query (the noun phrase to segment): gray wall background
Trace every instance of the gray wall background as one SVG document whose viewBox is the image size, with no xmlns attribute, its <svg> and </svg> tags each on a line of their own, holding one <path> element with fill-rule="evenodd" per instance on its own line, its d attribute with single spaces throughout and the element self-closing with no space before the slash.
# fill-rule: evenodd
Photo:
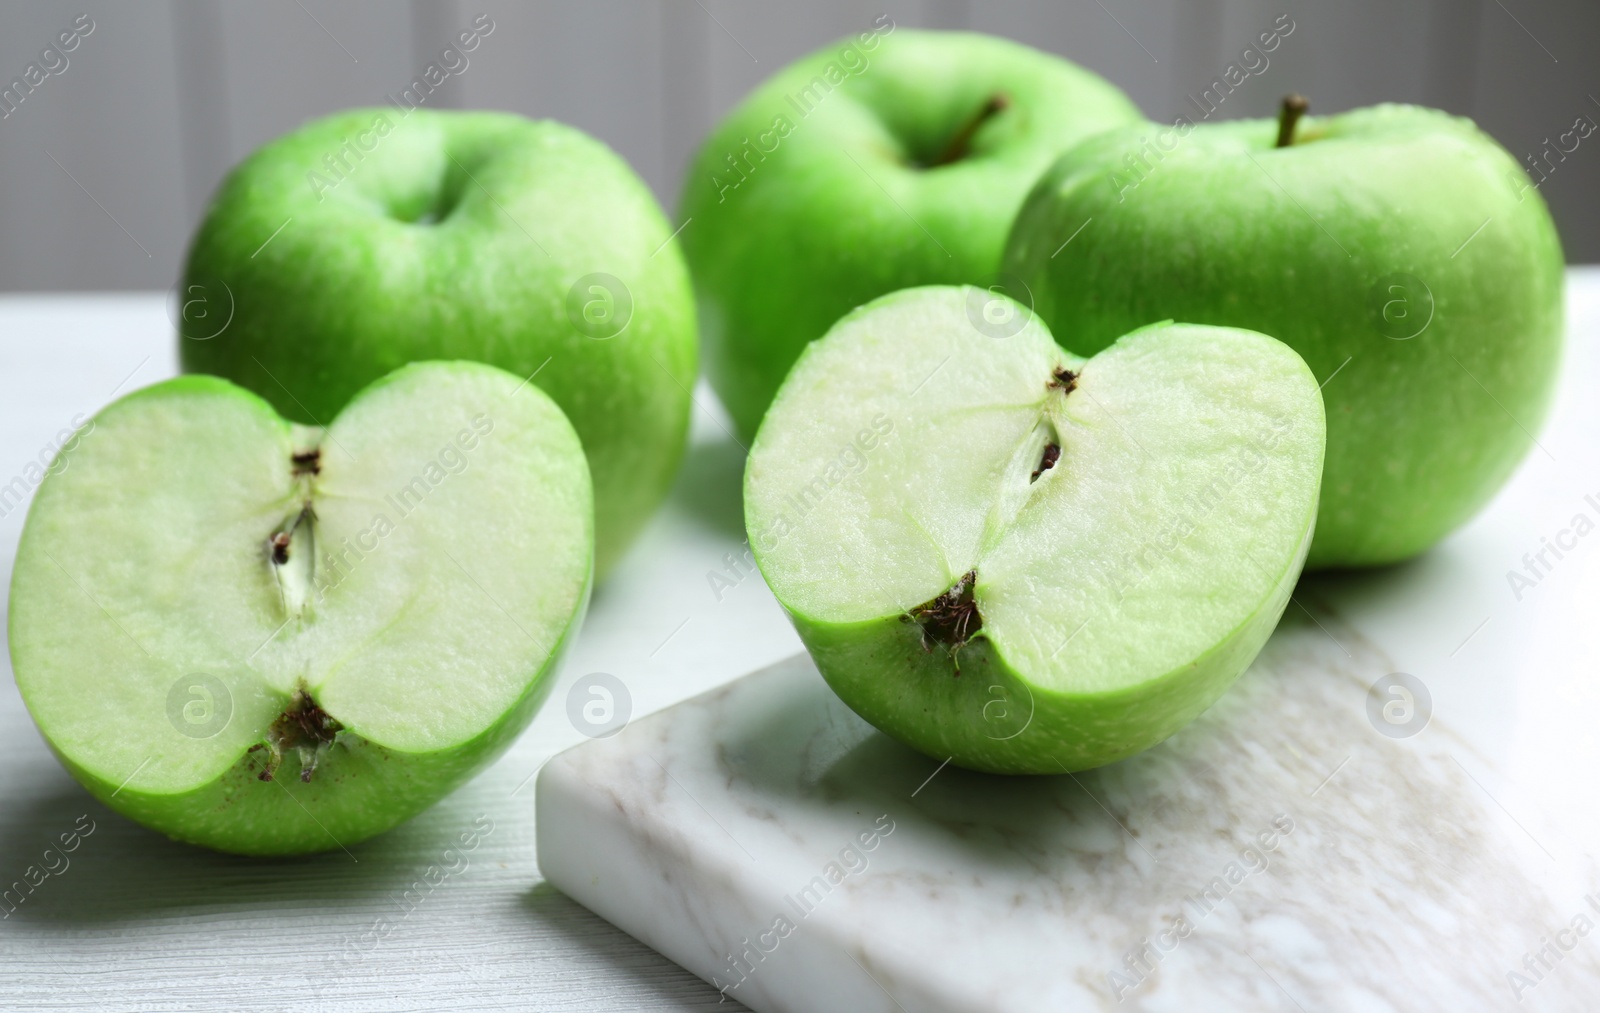
<svg viewBox="0 0 1600 1013">
<path fill-rule="evenodd" d="M 797 56 L 842 35 L 863 31 L 884 11 L 900 26 L 980 30 L 1016 39 L 1081 62 L 1125 88 L 1152 118 L 1171 118 L 1283 12 L 1297 28 L 1270 57 L 1271 68 L 1241 87 L 1223 108 L 1228 117 L 1269 115 L 1284 92 L 1301 91 L 1324 113 L 1386 100 L 1417 102 L 1471 116 L 1519 157 L 1539 151 L 1583 115 L 1600 125 L 1600 4 L 1593 0 L 1140 0 L 798 0 L 783 4 L 729 0 L 409 0 L 268 0 L 145 0 L 116 3 L 7 0 L 0 8 L 0 83 L 11 81 L 84 12 L 96 23 L 59 74 L 48 78 L 0 124 L 0 290 L 166 289 L 175 282 L 186 240 L 222 174 L 254 147 L 310 118 L 347 106 L 377 103 L 406 86 L 482 12 L 497 24 L 462 72 L 433 94 L 430 106 L 496 108 L 563 120 L 600 137 L 627 158 L 672 212 L 687 160 L 706 130 L 755 84 Z M 1560 162 L 1543 186 L 1572 262 L 1600 261 L 1600 136 L 1599 132 Z"/>
</svg>

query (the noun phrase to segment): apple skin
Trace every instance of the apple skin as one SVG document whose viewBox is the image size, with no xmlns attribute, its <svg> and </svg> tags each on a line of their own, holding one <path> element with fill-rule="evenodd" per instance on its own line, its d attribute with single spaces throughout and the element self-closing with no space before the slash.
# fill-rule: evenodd
<svg viewBox="0 0 1600 1013">
<path fill-rule="evenodd" d="M 403 753 L 366 740 L 352 740 L 322 773 L 339 777 L 335 787 L 327 775 L 303 784 L 291 777 L 295 764 L 286 762 L 281 788 L 257 779 L 258 766 L 247 758 L 210 783 L 182 793 L 146 792 L 120 784 L 78 764 L 52 744 L 52 752 L 73 777 L 107 808 L 180 842 L 253 857 L 293 856 L 347 848 L 413 819 L 467 782 L 505 752 L 530 723 L 552 688 L 559 666 L 581 626 L 587 607 L 586 601 L 537 678 L 504 716 L 472 741 L 431 753 Z M 243 819 L 237 810 L 241 797 L 250 799 L 251 813 Z"/>
<path fill-rule="evenodd" d="M 525 687 L 481 733 L 443 749 L 421 750 L 385 746 L 349 727 L 307 783 L 295 777 L 300 762 L 288 753 L 274 782 L 259 780 L 262 753 L 245 749 L 251 734 L 250 717 L 271 716 L 284 706 L 283 694 L 242 680 L 232 685 L 232 723 L 219 736 L 239 731 L 236 759 L 215 778 L 184 791 L 152 790 L 138 775 L 181 755 L 188 741 L 154 719 L 144 765 L 116 773 L 81 762 L 55 739 L 82 735 L 48 720 L 89 713 L 96 705 L 59 699 L 47 685 L 54 659 L 97 634 L 94 629 L 52 630 L 52 618 L 80 607 L 87 589 L 117 584 L 140 546 L 130 545 L 129 559 L 84 556 L 81 532 L 63 524 L 62 501 L 100 500 L 94 510 L 126 512 L 132 501 L 126 493 L 106 499 L 94 483 L 104 446 L 129 412 L 153 406 L 169 414 L 163 432 L 172 445 L 148 448 L 150 462 L 170 461 L 176 444 L 217 440 L 224 427 L 193 424 L 196 417 L 216 418 L 223 411 L 282 441 L 272 458 L 287 460 L 293 428 L 257 395 L 218 377 L 181 376 L 134 392 L 102 409 L 82 431 L 97 434 L 74 448 L 69 466 L 46 476 L 30 508 L 13 569 L 9 600 L 9 647 L 20 693 L 57 760 L 106 807 L 178 841 L 253 857 L 295 855 L 349 847 L 418 815 L 482 770 L 509 747 L 533 719 L 585 617 L 592 587 L 592 496 L 578 437 L 550 398 L 512 375 L 474 362 L 410 364 L 364 389 L 350 404 L 350 412 L 389 387 L 433 388 L 456 378 L 523 405 L 498 408 L 504 422 L 533 420 L 529 429 L 509 430 L 547 443 L 551 495 L 572 497 L 582 580 L 546 656 L 520 674 Z M 128 628 L 150 630 L 153 617 L 176 605 L 153 586 L 134 615 L 105 613 L 125 660 L 100 675 L 104 699 L 123 701 L 129 692 L 117 684 L 149 664 L 181 673 L 195 664 L 127 645 Z M 191 608 L 229 600 L 229 592 L 216 588 L 196 592 Z M 533 534 L 522 534 L 515 550 L 533 559 Z M 241 648 L 231 667 L 250 668 Z M 577 479 L 561 469 L 575 459 Z M 118 607 L 100 592 L 96 605 Z M 273 655 L 264 643 L 257 650 L 263 660 Z"/>
<path fill-rule="evenodd" d="M 993 283 L 1007 229 L 1026 190 L 1062 150 L 1093 133 L 1140 120 L 1140 112 L 1119 89 L 1087 70 L 1026 46 L 985 35 L 898 30 L 884 17 L 876 30 L 822 49 L 777 73 L 736 108 L 704 142 L 686 178 L 680 202 L 684 249 L 693 273 L 710 380 L 743 436 L 751 437 L 782 380 L 807 343 L 819 337 L 845 312 L 886 293 L 919 284 Z M 970 156 L 942 167 L 920 168 L 914 161 L 929 162 L 999 93 L 1011 101 L 972 135 Z M 805 91 L 817 77 L 827 84 L 831 64 L 837 87 L 813 103 Z"/>
<path fill-rule="evenodd" d="M 1091 769 L 1132 756 L 1171 737 L 1217 701 L 1259 653 L 1280 620 L 1302 568 L 1310 538 L 1309 524 L 1306 538 L 1267 599 L 1228 638 L 1193 663 L 1136 686 L 1105 693 L 1050 692 L 1028 684 L 987 639 L 974 639 L 962 649 L 960 678 L 952 678 L 948 657 L 925 649 L 916 627 L 897 616 L 858 624 L 818 623 L 789 610 L 790 619 L 825 681 L 863 719 L 903 743 L 937 760 L 951 759 L 960 767 L 1000 774 L 1055 774 Z M 996 703 L 1028 718 L 1013 737 L 995 735 L 996 723 L 984 721 Z"/>
<path fill-rule="evenodd" d="M 1263 120 L 1207 125 L 1149 125 L 1110 132 L 1067 153 L 1040 179 L 1016 218 L 1003 263 L 1031 289 L 1035 310 L 1074 351 L 1090 355 L 1133 327 L 1166 318 L 1249 328 L 1275 336 L 1299 352 L 1324 386 L 1328 433 L 1321 507 L 1307 566 L 1314 568 L 1370 566 L 1400 561 L 1426 550 L 1474 515 L 1494 495 L 1528 451 L 1551 400 L 1559 364 L 1563 325 L 1563 256 L 1547 206 L 1513 157 L 1469 121 L 1418 106 L 1385 105 L 1300 121 L 1293 145 L 1274 149 L 1278 124 Z"/>
<path fill-rule="evenodd" d="M 507 114 L 377 108 L 346 111 L 308 124 L 254 152 L 224 180 L 191 244 L 186 264 L 179 343 L 183 369 L 221 375 L 264 396 L 283 416 L 302 423 L 326 423 L 364 386 L 409 361 L 466 358 L 489 363 L 532 381 L 553 397 L 577 429 L 589 458 L 595 488 L 598 574 L 608 572 L 668 492 L 685 449 L 692 387 L 698 372 L 693 291 L 671 227 L 644 183 L 607 147 L 570 126 Z M 620 279 L 632 303 L 628 316 L 601 290 L 573 295 L 578 280 L 599 272 Z M 573 322 L 586 306 L 602 322 L 581 333 Z M 229 311 L 232 319 L 213 337 L 213 322 Z"/>
</svg>

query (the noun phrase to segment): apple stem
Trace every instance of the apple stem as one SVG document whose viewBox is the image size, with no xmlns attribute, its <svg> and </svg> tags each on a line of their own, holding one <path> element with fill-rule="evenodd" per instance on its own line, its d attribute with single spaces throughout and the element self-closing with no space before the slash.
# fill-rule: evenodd
<svg viewBox="0 0 1600 1013">
<path fill-rule="evenodd" d="M 1308 110 L 1309 102 L 1303 95 L 1291 94 L 1284 97 L 1281 104 L 1279 118 L 1279 128 L 1275 147 L 1282 148 L 1292 145 L 1296 127 L 1300 119 Z"/>
<path fill-rule="evenodd" d="M 1010 107 L 1011 98 L 1002 92 L 994 95 L 981 107 L 975 116 L 962 126 L 947 144 L 944 150 L 928 167 L 938 167 L 954 163 L 967 156 L 971 141 L 981 127 L 996 115 Z"/>
</svg>

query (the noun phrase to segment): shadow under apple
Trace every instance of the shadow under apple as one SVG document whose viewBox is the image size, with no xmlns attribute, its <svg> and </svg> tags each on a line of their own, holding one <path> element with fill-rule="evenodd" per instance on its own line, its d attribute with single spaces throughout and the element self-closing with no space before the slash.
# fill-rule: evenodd
<svg viewBox="0 0 1600 1013">
<path fill-rule="evenodd" d="M 172 840 L 111 811 L 74 785 L 16 802 L 9 819 L 0 825 L 0 854 L 7 857 L 1 880 L 0 926 L 12 929 L 24 924 L 89 925 L 142 920 L 168 913 L 304 910 L 306 917 L 325 925 L 347 907 L 353 924 L 370 919 L 371 902 L 405 888 L 454 843 L 466 818 L 439 806 L 398 827 L 350 848 L 291 858 L 260 858 L 226 854 Z M 78 833 L 77 847 L 65 852 L 60 835 Z M 77 826 L 93 827 L 85 834 Z"/>
<path fill-rule="evenodd" d="M 1142 869 L 1145 890 L 1184 891 L 1194 854 L 1244 846 L 1281 811 L 1296 812 L 1329 769 L 1354 746 L 1389 742 L 1366 733 L 1365 720 L 1345 718 L 1330 742 L 1334 723 L 1322 718 L 1332 693 L 1352 717 L 1363 712 L 1364 688 L 1344 670 L 1354 668 L 1326 637 L 1330 626 L 1346 639 L 1355 635 L 1312 597 L 1319 619 L 1291 603 L 1259 663 L 1197 720 L 1154 748 L 1103 768 L 1058 775 L 1018 776 L 986 774 L 943 764 L 877 731 L 848 709 L 818 677 L 783 684 L 784 699 L 768 701 L 749 714 L 720 752 L 720 769 L 740 803 L 776 812 L 814 837 L 819 824 L 846 844 L 861 819 L 887 813 L 918 846 L 950 857 L 953 867 L 1004 878 L 1046 866 L 1094 875 L 1097 869 Z M 1370 646 L 1350 643 L 1357 654 L 1371 654 Z M 1266 798 L 1261 789 L 1269 783 L 1278 789 Z"/>
<path fill-rule="evenodd" d="M 961 868 L 1006 875 L 1066 853 L 1085 866 L 1124 859 L 1146 865 L 1139 840 L 1141 825 L 1160 824 L 1164 833 L 1200 835 L 1215 828 L 1206 805 L 1222 791 L 1207 739 L 1216 739 L 1218 726 L 1248 726 L 1253 719 L 1248 707 L 1218 704 L 1200 721 L 1149 751 L 1100 769 L 1055 775 L 1015 776 L 988 774 L 942 764 L 881 733 L 850 711 L 819 678 L 784 687 L 789 697 L 765 707 L 721 750 L 722 771 L 734 785 L 734 792 L 802 827 L 834 822 L 844 813 L 854 822 L 886 814 L 923 846 L 960 855 Z M 852 823 L 834 828 L 843 843 L 859 829 Z"/>
<path fill-rule="evenodd" d="M 745 537 L 742 490 L 746 452 L 729 436 L 720 433 L 714 438 L 692 442 L 687 449 L 677 481 L 669 500 L 691 518 L 718 534 L 741 540 Z"/>
</svg>

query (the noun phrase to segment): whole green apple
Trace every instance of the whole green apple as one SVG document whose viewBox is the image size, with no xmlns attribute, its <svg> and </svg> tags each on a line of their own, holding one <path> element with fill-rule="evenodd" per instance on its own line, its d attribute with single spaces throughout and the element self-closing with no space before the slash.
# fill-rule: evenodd
<svg viewBox="0 0 1600 1013">
<path fill-rule="evenodd" d="M 17 687 L 46 740 L 71 773 L 110 808 L 180 840 L 245 854 L 289 854 L 349 847 L 424 810 L 498 755 L 530 721 L 588 601 L 593 555 L 593 496 L 580 439 L 551 398 L 516 376 L 480 363 L 453 362 L 406 366 L 358 394 L 325 431 L 285 421 L 263 399 L 218 377 L 184 376 L 131 394 L 104 409 L 37 491 L 18 548 L 10 595 L 9 640 Z"/>
<path fill-rule="evenodd" d="M 697 360 L 692 290 L 670 227 L 644 183 L 607 147 L 571 127 L 504 114 L 364 108 L 313 122 L 257 150 L 225 179 L 191 244 L 182 293 L 181 360 L 185 371 L 219 374 L 262 395 L 288 419 L 324 424 L 362 387 L 405 363 L 427 359 L 472 359 L 502 367 L 548 392 L 568 415 L 588 454 L 595 490 L 598 571 L 607 572 L 669 489 L 683 454 Z"/>
<path fill-rule="evenodd" d="M 1141 328 L 1086 361 L 1061 350 L 1038 319 L 1013 303 L 1016 327 L 997 330 L 970 309 L 1002 298 L 982 289 L 934 286 L 891 293 L 851 313 L 804 352 L 761 423 L 744 476 L 746 521 L 756 561 L 825 679 L 847 704 L 879 729 L 941 761 L 1001 773 L 1059 773 L 1103 765 L 1157 744 L 1211 705 L 1251 663 L 1281 616 L 1302 566 L 1314 523 L 1323 461 L 1324 418 L 1316 380 L 1295 352 L 1268 336 L 1238 329 L 1167 323 Z"/>
<path fill-rule="evenodd" d="M 898 31 L 885 14 L 873 30 L 824 48 L 781 71 L 745 100 L 703 143 L 685 182 L 679 209 L 687 222 L 682 239 L 695 282 L 710 380 L 742 433 L 750 436 L 799 352 L 847 311 L 889 291 L 929 283 L 994 283 L 1007 228 L 1029 186 L 1060 152 L 1090 134 L 1139 120 L 1138 109 L 1114 86 L 1086 70 L 1023 45 L 977 34 Z"/>
<path fill-rule="evenodd" d="M 1133 327 L 1166 318 L 1253 328 L 1283 340 L 1300 353 L 1324 386 L 1328 432 L 1326 473 L 1309 567 L 1358 566 L 1396 562 L 1423 551 L 1470 518 L 1499 488 L 1529 449 L 1551 398 L 1562 341 L 1563 257 L 1544 202 L 1511 156 L 1469 121 L 1419 107 L 1386 105 L 1297 122 L 1303 100 L 1287 101 L 1281 120 L 1127 128 L 1103 135 L 1064 155 L 1029 194 L 1008 241 L 1004 265 L 1030 288 L 1037 312 L 1079 353 L 1093 353 Z"/>
</svg>

